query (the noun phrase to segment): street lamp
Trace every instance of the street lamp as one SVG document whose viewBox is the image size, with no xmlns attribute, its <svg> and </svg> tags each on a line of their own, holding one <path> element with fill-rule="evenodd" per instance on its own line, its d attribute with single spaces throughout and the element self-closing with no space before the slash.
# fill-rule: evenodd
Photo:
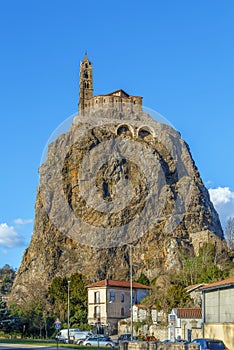
<svg viewBox="0 0 234 350">
<path fill-rule="evenodd" d="M 68 336 L 68 344 L 70 341 L 70 285 L 71 281 L 68 281 L 68 305 L 67 320 Z"/>
<path fill-rule="evenodd" d="M 133 245 L 129 244 L 126 245 L 128 245 L 130 249 L 129 248 L 130 255 L 129 253 L 130 267 L 130 303 L 131 307 L 130 310 L 131 312 L 130 323 L 131 321 L 130 326 L 131 340 L 132 342 L 133 336 L 133 280 L 132 282 L 133 276 L 132 258 L 132 249 Z"/>
</svg>

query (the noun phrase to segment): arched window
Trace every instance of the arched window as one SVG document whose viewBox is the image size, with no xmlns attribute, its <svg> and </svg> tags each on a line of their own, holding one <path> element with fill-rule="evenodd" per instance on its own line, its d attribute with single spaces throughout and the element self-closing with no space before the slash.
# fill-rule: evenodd
<svg viewBox="0 0 234 350">
<path fill-rule="evenodd" d="M 98 291 L 94 293 L 94 303 L 99 304 L 100 302 L 100 292 Z"/>
<path fill-rule="evenodd" d="M 115 300 L 115 292 L 114 291 L 110 291 L 109 296 L 109 301 L 114 302 Z"/>
<path fill-rule="evenodd" d="M 124 308 L 122 306 L 121 311 L 121 316 L 125 316 Z"/>
<path fill-rule="evenodd" d="M 94 318 L 100 318 L 100 306 L 95 306 L 94 311 Z"/>
</svg>

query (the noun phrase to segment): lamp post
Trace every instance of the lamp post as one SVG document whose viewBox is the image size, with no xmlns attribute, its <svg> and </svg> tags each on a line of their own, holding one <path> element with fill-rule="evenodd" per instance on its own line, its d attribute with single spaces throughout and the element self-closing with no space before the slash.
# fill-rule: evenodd
<svg viewBox="0 0 234 350">
<path fill-rule="evenodd" d="M 130 310 L 131 314 L 130 321 L 130 326 L 131 340 L 132 342 L 133 336 L 133 283 L 132 279 L 133 277 L 132 260 L 132 247 L 134 247 L 130 244 L 128 244 L 129 248 L 130 248 L 129 250 L 130 274 L 130 303 L 131 307 Z"/>
<path fill-rule="evenodd" d="M 67 322 L 68 334 L 67 332 L 68 336 L 68 344 L 70 341 L 70 285 L 71 281 L 68 281 L 68 305 L 67 318 Z"/>
</svg>

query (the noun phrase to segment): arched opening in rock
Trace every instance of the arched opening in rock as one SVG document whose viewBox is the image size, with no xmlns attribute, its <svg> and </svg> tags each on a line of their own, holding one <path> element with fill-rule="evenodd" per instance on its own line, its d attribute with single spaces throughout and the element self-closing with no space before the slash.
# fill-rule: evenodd
<svg viewBox="0 0 234 350">
<path fill-rule="evenodd" d="M 139 127 L 138 133 L 138 137 L 142 138 L 142 139 L 148 136 L 152 136 L 153 138 L 153 133 L 151 129 L 149 127 L 145 126 L 140 128 Z"/>
<path fill-rule="evenodd" d="M 133 134 L 131 130 L 130 131 L 130 126 L 126 124 L 125 124 L 118 126 L 116 134 L 119 135 L 117 136 L 124 135 L 133 136 Z"/>
</svg>

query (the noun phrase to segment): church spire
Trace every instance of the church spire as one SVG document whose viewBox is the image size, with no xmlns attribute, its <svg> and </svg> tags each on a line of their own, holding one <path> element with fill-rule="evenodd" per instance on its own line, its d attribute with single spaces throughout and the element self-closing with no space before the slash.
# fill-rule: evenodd
<svg viewBox="0 0 234 350">
<path fill-rule="evenodd" d="M 93 89 L 92 68 L 92 64 L 89 60 L 87 54 L 87 52 L 85 52 L 84 60 L 80 62 L 80 83 L 79 88 L 80 86 L 79 99 L 79 106 L 78 104 L 79 110 L 79 114 L 82 115 L 84 110 L 88 105 L 88 100 L 90 100 L 93 96 Z"/>
</svg>

